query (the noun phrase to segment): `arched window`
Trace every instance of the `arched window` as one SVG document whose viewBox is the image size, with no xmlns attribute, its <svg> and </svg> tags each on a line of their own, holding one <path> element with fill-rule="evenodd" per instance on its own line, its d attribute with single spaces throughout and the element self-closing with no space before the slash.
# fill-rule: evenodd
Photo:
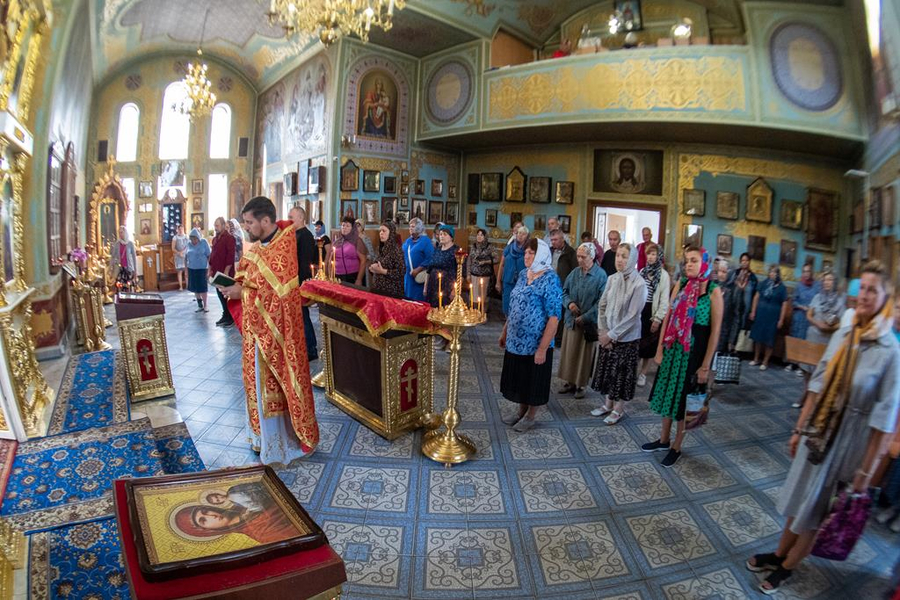
<svg viewBox="0 0 900 600">
<path fill-rule="evenodd" d="M 215 106 L 212 113 L 211 122 L 210 147 L 210 159 L 228 159 L 230 155 L 231 131 L 231 122 L 232 124 L 231 111 L 229 105 L 223 103 Z"/>
<path fill-rule="evenodd" d="M 211 174 L 208 178 L 208 188 L 207 193 L 208 197 L 207 212 L 207 229 L 213 229 L 216 218 L 221 217 L 228 220 L 228 189 L 227 174 Z"/>
<path fill-rule="evenodd" d="M 139 130 L 139 125 L 140 109 L 133 103 L 127 103 L 120 110 L 118 124 L 118 129 L 116 149 L 115 155 L 118 162 L 132 162 L 136 160 L 137 156 L 137 149 Z"/>
<path fill-rule="evenodd" d="M 187 159 L 188 155 L 190 128 L 190 116 L 180 113 L 179 108 L 186 97 L 186 88 L 181 81 L 170 84 L 165 90 L 162 110 L 160 132 L 159 159 L 163 160 L 170 159 Z"/>
</svg>

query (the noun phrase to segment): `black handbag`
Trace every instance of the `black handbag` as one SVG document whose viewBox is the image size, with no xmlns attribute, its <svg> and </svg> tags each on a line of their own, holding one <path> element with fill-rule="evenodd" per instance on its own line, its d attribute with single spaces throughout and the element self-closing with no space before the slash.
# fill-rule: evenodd
<svg viewBox="0 0 900 600">
<path fill-rule="evenodd" d="M 598 331 L 596 325 L 590 324 L 582 327 L 584 339 L 586 343 L 593 343 L 599 341 L 599 336 Z"/>
</svg>

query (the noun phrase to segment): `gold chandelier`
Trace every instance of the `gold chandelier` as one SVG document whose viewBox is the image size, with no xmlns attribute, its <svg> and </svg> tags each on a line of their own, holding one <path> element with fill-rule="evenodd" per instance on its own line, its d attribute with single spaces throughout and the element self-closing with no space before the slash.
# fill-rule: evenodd
<svg viewBox="0 0 900 600">
<path fill-rule="evenodd" d="M 198 48 L 198 59 L 196 63 L 188 63 L 186 75 L 182 81 L 186 90 L 186 96 L 177 107 L 178 111 L 189 116 L 192 119 L 205 116 L 210 114 L 216 103 L 217 97 L 211 90 L 211 83 L 207 76 L 208 65 L 202 61 L 202 50 Z"/>
<path fill-rule="evenodd" d="M 320 40 L 325 46 L 329 46 L 343 35 L 354 34 L 364 42 L 368 41 L 369 32 L 373 26 L 386 31 L 391 30 L 394 11 L 405 8 L 406 0 L 270 0 L 270 7 L 267 15 L 271 24 L 283 27 L 286 35 L 291 36 L 298 32 L 317 34 Z"/>
<path fill-rule="evenodd" d="M 207 76 L 208 66 L 202 59 L 202 44 L 205 34 L 205 29 L 210 9 L 206 9 L 197 51 L 198 58 L 196 63 L 189 62 L 185 76 L 182 82 L 185 87 L 186 95 L 182 101 L 175 107 L 178 112 L 189 116 L 192 122 L 195 118 L 209 115 L 216 104 L 217 96 L 211 90 L 211 83 Z"/>
</svg>

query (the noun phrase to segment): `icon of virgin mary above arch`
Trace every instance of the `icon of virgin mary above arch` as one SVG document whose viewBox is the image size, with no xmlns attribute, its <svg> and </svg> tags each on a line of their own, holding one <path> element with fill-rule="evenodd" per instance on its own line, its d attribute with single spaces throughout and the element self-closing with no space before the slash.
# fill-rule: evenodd
<svg viewBox="0 0 900 600">
<path fill-rule="evenodd" d="M 409 92 L 408 78 L 405 72 L 393 62 L 378 56 L 365 56 L 350 66 L 347 88 L 346 110 L 343 130 L 345 135 L 356 136 L 355 150 L 373 152 L 402 156 L 406 155 L 408 146 Z"/>
<path fill-rule="evenodd" d="M 390 75 L 385 71 L 379 69 L 367 73 L 361 80 L 359 90 L 359 111 L 357 121 L 357 135 L 394 141 L 396 139 L 397 87 Z"/>
</svg>

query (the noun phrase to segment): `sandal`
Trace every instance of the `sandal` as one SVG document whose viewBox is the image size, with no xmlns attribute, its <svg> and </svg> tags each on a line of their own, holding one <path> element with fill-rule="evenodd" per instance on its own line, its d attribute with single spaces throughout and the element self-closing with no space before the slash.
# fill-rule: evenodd
<svg viewBox="0 0 900 600">
<path fill-rule="evenodd" d="M 590 415 L 597 417 L 602 417 L 607 415 L 613 411 L 613 408 L 604 406 L 600 408 L 591 409 Z"/>
<path fill-rule="evenodd" d="M 781 585 L 790 578 L 794 571 L 786 569 L 779 565 L 777 569 L 770 574 L 764 581 L 759 584 L 758 589 L 763 593 L 767 595 L 771 595 L 776 593 Z M 767 583 L 772 587 L 763 587 Z"/>
<path fill-rule="evenodd" d="M 626 413 L 620 413 L 616 410 L 612 410 L 610 414 L 604 419 L 604 423 L 609 426 L 615 425 L 619 422 L 626 417 Z"/>
<path fill-rule="evenodd" d="M 779 557 L 773 553 L 767 553 L 763 554 L 756 554 L 746 561 L 745 565 L 748 570 L 752 572 L 774 571 L 783 563 L 784 559 L 783 557 Z M 751 564 L 750 560 L 754 561 L 754 564 Z"/>
</svg>

